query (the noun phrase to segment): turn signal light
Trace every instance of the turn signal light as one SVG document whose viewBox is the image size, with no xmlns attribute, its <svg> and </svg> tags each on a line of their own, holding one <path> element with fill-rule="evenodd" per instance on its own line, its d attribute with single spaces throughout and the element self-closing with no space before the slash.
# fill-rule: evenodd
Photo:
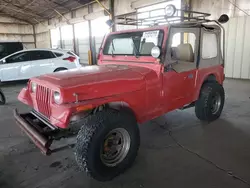
<svg viewBox="0 0 250 188">
<path fill-rule="evenodd" d="M 83 105 L 85 106 L 80 106 L 76 108 L 76 110 L 77 112 L 89 110 L 93 108 L 93 105 Z"/>
</svg>

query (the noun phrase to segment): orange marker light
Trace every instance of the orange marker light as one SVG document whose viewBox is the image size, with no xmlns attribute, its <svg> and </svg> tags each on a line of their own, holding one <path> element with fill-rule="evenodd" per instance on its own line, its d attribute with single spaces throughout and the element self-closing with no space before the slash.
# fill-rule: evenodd
<svg viewBox="0 0 250 188">
<path fill-rule="evenodd" d="M 85 106 L 80 106 L 76 108 L 76 110 L 77 112 L 89 110 L 93 108 L 93 105 L 83 105 Z"/>
</svg>

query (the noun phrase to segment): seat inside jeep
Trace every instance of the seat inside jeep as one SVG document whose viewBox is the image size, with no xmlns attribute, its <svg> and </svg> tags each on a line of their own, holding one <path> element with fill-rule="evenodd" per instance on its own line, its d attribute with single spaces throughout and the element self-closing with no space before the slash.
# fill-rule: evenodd
<svg viewBox="0 0 250 188">
<path fill-rule="evenodd" d="M 177 63 L 173 65 L 174 70 L 178 72 L 183 72 L 188 71 L 194 69 L 195 69 L 194 54 L 194 52 L 191 44 L 187 43 L 183 44 L 180 44 L 176 47 L 172 47 L 171 50 L 171 56 L 172 60 L 177 60 Z"/>
</svg>

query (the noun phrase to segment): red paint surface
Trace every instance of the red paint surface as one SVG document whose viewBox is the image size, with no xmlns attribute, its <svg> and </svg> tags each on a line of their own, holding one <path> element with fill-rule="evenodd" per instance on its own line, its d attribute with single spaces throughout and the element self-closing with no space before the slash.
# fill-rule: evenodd
<svg viewBox="0 0 250 188">
<path fill-rule="evenodd" d="M 181 73 L 177 73 L 173 71 L 169 72 L 164 72 L 164 66 L 158 62 L 155 58 L 151 57 L 118 56 L 115 57 L 102 55 L 101 51 L 98 62 L 99 66 L 84 67 L 80 69 L 46 75 L 31 79 L 31 82 L 35 82 L 40 85 L 49 88 L 53 91 L 57 91 L 61 93 L 62 99 L 60 105 L 54 103 L 52 98 L 49 103 L 51 116 L 49 118 L 52 124 L 61 128 L 67 128 L 69 124 L 71 116 L 76 113 L 76 107 L 90 105 L 94 107 L 111 102 L 126 102 L 136 115 L 137 120 L 141 123 L 149 120 L 197 100 L 202 85 L 205 79 L 211 74 L 215 75 L 218 82 L 222 84 L 224 77 L 223 66 L 216 66 L 204 69 L 197 69 L 190 71 Z M 30 89 L 23 89 L 19 95 L 18 99 L 38 111 L 37 100 L 36 95 L 30 92 Z M 164 40 L 163 51 L 164 53 L 167 37 L 168 27 L 158 27 L 164 30 Z M 75 104 L 76 98 L 73 93 L 77 93 L 79 102 Z M 53 98 L 52 93 L 49 97 Z"/>
</svg>

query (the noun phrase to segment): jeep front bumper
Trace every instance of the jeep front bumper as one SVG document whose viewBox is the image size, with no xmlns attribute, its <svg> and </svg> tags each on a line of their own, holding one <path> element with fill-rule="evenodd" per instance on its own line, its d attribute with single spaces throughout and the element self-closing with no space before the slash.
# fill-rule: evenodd
<svg viewBox="0 0 250 188">
<path fill-rule="evenodd" d="M 34 111 L 29 112 L 31 113 L 19 114 L 16 108 L 14 111 L 14 117 L 17 123 L 17 124 L 26 134 L 41 151 L 44 155 L 49 155 L 56 152 L 69 148 L 69 146 L 73 146 L 75 144 L 68 144 L 65 146 L 60 147 L 52 149 L 51 150 L 51 146 L 54 140 L 58 140 L 63 137 L 64 138 L 75 136 L 68 130 L 61 129 L 54 127 L 45 119 Z"/>
<path fill-rule="evenodd" d="M 51 154 L 51 150 L 48 148 L 51 146 L 52 142 L 49 138 L 42 134 L 42 132 L 41 132 L 31 124 L 31 115 L 30 113 L 24 114 L 19 114 L 16 108 L 14 111 L 14 116 L 18 126 L 26 133 L 36 146 L 40 149 L 42 153 L 46 155 L 50 155 Z"/>
</svg>

